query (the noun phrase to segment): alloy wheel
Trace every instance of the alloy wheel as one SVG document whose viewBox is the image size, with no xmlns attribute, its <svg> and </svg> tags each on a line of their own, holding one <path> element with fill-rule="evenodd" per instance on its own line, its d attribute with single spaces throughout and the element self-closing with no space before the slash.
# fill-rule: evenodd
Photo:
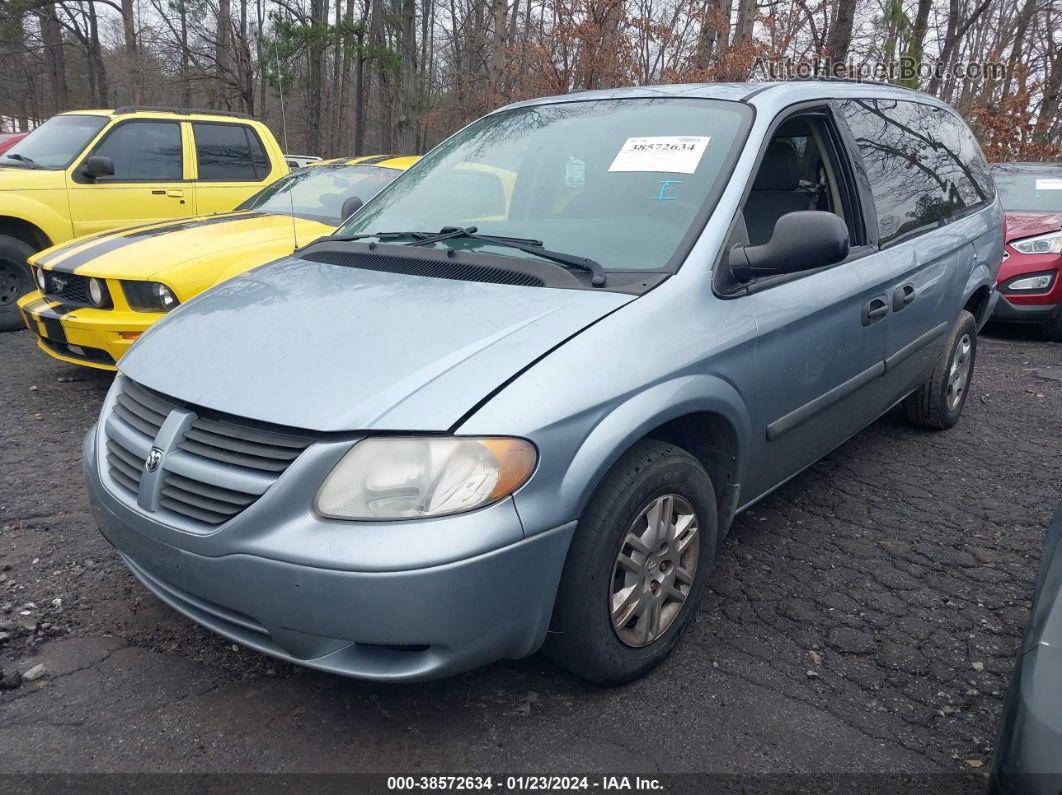
<svg viewBox="0 0 1062 795">
<path fill-rule="evenodd" d="M 700 537 L 697 517 L 689 501 L 679 495 L 669 494 L 655 499 L 642 509 L 628 528 L 622 540 L 612 574 L 609 607 L 613 628 L 621 642 L 632 647 L 646 646 L 661 637 L 676 620 L 692 588 L 698 564 Z"/>
<path fill-rule="evenodd" d="M 967 333 L 960 338 L 953 353 L 951 365 L 949 369 L 947 385 L 947 405 L 949 411 L 955 411 L 960 403 L 968 385 L 972 361 L 972 337 Z"/>
</svg>

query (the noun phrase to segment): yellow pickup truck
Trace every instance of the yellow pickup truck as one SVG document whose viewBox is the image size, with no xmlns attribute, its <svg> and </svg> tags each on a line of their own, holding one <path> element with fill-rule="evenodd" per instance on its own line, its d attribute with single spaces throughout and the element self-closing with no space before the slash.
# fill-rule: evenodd
<svg viewBox="0 0 1062 795">
<path fill-rule="evenodd" d="M 0 331 L 23 327 L 15 301 L 35 286 L 26 260 L 35 252 L 66 241 L 119 228 L 229 210 L 290 171 L 279 144 L 265 125 L 245 115 L 182 109 L 123 107 L 112 110 L 72 111 L 54 116 L 0 156 Z"/>
</svg>

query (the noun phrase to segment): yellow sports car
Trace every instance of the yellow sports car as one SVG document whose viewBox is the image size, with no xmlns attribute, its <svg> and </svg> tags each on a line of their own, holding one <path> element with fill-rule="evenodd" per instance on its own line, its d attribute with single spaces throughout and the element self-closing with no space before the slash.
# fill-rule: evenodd
<svg viewBox="0 0 1062 795">
<path fill-rule="evenodd" d="M 282 256 L 315 239 L 331 233 L 338 224 L 420 158 L 379 156 L 349 159 L 293 172 L 247 199 L 232 212 L 134 227 L 79 239 L 35 254 L 29 261 L 38 288 L 18 301 L 27 327 L 38 334 L 38 346 L 56 359 L 110 371 L 135 339 L 171 309 L 221 281 Z"/>
</svg>

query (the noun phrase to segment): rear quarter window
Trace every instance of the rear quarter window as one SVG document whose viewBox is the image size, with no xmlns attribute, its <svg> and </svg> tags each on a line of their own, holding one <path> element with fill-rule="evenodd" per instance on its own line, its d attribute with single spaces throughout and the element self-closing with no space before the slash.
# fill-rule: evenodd
<svg viewBox="0 0 1062 795">
<path fill-rule="evenodd" d="M 265 178 L 269 171 L 269 162 L 257 133 L 247 125 L 200 122 L 194 122 L 192 126 L 198 166 L 198 179 L 208 181 L 259 181 Z"/>
<path fill-rule="evenodd" d="M 876 208 L 881 243 L 886 244 L 933 227 L 941 221 L 991 200 L 994 190 L 987 164 L 971 132 L 961 119 L 946 109 L 917 102 L 874 99 L 854 99 L 839 102 L 841 111 L 854 137 L 869 178 Z"/>
</svg>

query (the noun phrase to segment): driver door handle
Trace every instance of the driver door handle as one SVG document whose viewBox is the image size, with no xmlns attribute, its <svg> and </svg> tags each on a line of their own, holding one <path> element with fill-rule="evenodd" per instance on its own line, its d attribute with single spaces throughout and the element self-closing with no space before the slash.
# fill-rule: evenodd
<svg viewBox="0 0 1062 795">
<path fill-rule="evenodd" d="M 894 312 L 898 312 L 913 302 L 916 296 L 916 291 L 912 284 L 908 283 L 896 288 L 892 294 L 892 308 Z"/>
<path fill-rule="evenodd" d="M 863 326 L 869 326 L 881 320 L 886 317 L 889 311 L 889 306 L 885 296 L 878 296 L 871 299 L 864 304 L 862 308 L 862 316 L 861 320 Z"/>
</svg>

